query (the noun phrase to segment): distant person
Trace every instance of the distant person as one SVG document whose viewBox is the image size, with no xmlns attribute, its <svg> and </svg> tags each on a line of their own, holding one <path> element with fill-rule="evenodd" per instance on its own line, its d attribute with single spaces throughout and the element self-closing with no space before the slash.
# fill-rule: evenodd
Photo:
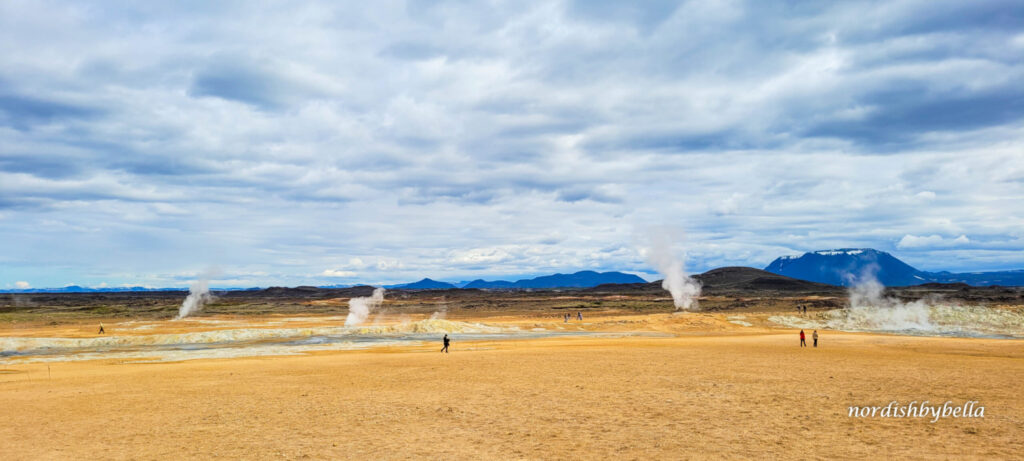
<svg viewBox="0 0 1024 461">
<path fill-rule="evenodd" d="M 569 319 L 569 315 L 570 314 L 566 313 L 563 318 L 564 323 L 567 323 Z"/>
<path fill-rule="evenodd" d="M 812 336 L 813 341 L 813 345 L 816 349 L 818 342 L 818 332 L 815 330 L 814 329 Z"/>
<path fill-rule="evenodd" d="M 105 334 L 105 330 L 102 323 L 100 323 L 98 334 Z"/>
<path fill-rule="evenodd" d="M 806 347 L 805 334 L 804 330 L 800 330 L 799 336 L 800 338 L 800 347 Z"/>
<path fill-rule="evenodd" d="M 581 311 L 578 311 L 577 315 L 577 319 L 580 321 L 582 321 L 582 315 Z"/>
<path fill-rule="evenodd" d="M 807 306 L 805 305 L 803 305 L 803 314 L 806 315 L 807 313 Z"/>
<path fill-rule="evenodd" d="M 441 351 L 445 353 L 449 353 L 450 339 L 446 333 L 443 338 L 443 347 Z"/>
</svg>

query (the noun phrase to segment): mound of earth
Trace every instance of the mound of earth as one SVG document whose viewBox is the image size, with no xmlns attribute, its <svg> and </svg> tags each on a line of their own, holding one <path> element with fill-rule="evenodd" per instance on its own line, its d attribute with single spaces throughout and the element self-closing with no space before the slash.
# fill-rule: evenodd
<svg viewBox="0 0 1024 461">
<path fill-rule="evenodd" d="M 842 292 L 844 288 L 836 286 L 796 279 L 749 267 L 722 267 L 692 277 L 701 282 L 703 294 L 731 294 L 742 291 L 754 293 L 765 292 L 784 292 L 829 293 Z M 660 280 L 648 283 L 620 284 L 605 284 L 586 290 L 590 292 L 623 293 L 639 293 L 661 294 L 665 293 Z"/>
</svg>

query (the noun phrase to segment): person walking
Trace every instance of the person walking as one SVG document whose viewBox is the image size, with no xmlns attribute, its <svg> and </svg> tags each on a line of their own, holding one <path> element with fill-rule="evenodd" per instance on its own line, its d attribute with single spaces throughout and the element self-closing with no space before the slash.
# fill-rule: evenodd
<svg viewBox="0 0 1024 461">
<path fill-rule="evenodd" d="M 577 315 L 577 319 L 580 321 L 584 320 L 582 318 L 582 316 L 581 311 L 578 311 Z"/>
<path fill-rule="evenodd" d="M 101 323 L 100 322 L 98 334 L 105 334 L 105 330 L 103 324 Z"/>
<path fill-rule="evenodd" d="M 443 338 L 443 347 L 440 351 L 444 353 L 449 353 L 450 339 L 446 333 Z"/>
<path fill-rule="evenodd" d="M 818 332 L 815 330 L 814 329 L 812 336 L 813 341 L 813 345 L 816 349 L 817 346 L 818 340 Z"/>
<path fill-rule="evenodd" d="M 799 336 L 800 338 L 800 347 L 806 347 L 805 334 L 804 330 L 800 330 Z"/>
</svg>

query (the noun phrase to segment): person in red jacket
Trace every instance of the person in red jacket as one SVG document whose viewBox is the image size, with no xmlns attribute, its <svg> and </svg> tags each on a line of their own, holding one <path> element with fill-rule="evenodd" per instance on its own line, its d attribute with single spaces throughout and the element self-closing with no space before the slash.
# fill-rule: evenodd
<svg viewBox="0 0 1024 461">
<path fill-rule="evenodd" d="M 804 330 L 801 330 L 799 335 L 800 337 L 800 347 L 806 347 L 806 339 Z"/>
</svg>

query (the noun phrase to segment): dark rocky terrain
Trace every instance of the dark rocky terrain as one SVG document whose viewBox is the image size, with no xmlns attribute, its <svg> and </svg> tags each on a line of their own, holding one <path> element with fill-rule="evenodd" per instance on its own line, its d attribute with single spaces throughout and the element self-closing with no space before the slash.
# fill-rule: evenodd
<svg viewBox="0 0 1024 461">
<path fill-rule="evenodd" d="M 544 316 L 571 310 L 597 309 L 630 312 L 662 312 L 674 310 L 670 295 L 657 283 L 607 284 L 589 288 L 517 290 L 444 289 L 430 290 L 389 289 L 383 307 L 390 312 L 430 313 L 441 309 L 468 310 L 489 315 L 501 315 L 515 313 Z M 751 311 L 789 311 L 799 304 L 815 309 L 839 308 L 848 305 L 847 288 L 800 280 L 748 267 L 724 267 L 694 276 L 704 286 L 699 308 L 706 311 L 740 310 Z M 0 325 L 22 322 L 60 322 L 94 318 L 173 318 L 188 293 L 184 291 L 146 291 L 142 292 L 81 293 L 32 293 L 0 294 Z M 349 298 L 371 295 L 375 287 L 324 288 L 302 286 L 233 291 L 214 291 L 215 300 L 204 307 L 199 315 L 264 315 L 333 314 L 346 313 Z M 961 283 L 948 284 L 929 283 L 917 286 L 888 288 L 885 295 L 906 301 L 937 297 L 960 303 L 987 305 L 1024 305 L 1024 287 L 974 287 Z"/>
</svg>

